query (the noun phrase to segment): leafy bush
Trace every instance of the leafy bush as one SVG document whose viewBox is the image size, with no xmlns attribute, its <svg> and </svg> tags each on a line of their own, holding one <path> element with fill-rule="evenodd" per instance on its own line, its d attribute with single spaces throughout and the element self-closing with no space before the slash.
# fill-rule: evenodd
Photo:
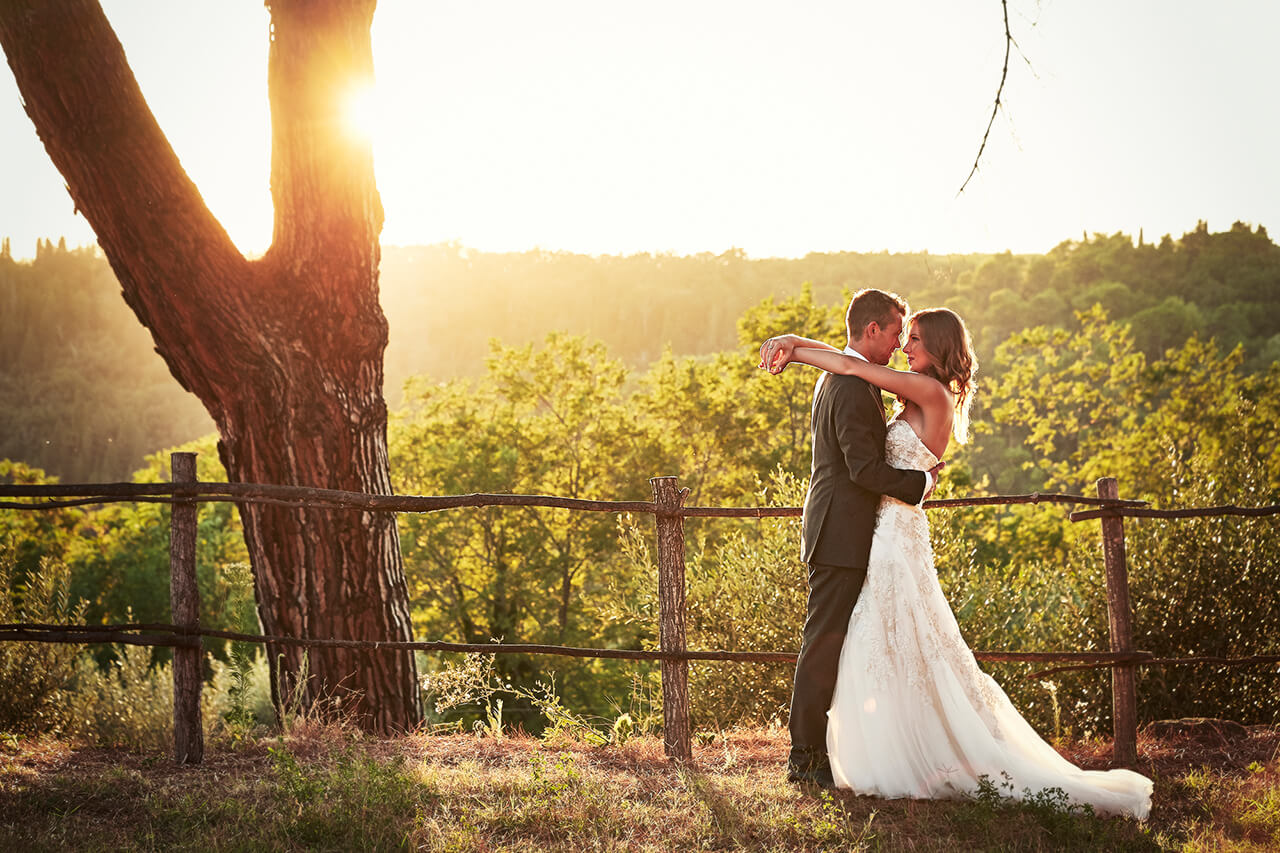
<svg viewBox="0 0 1280 853">
<path fill-rule="evenodd" d="M 45 642 L 0 642 L 0 731 L 16 734 L 55 733 L 103 746 L 120 746 L 137 749 L 164 748 L 172 741 L 173 690 L 171 668 L 167 662 L 153 665 L 150 647 L 130 645 L 113 646 L 114 656 L 104 668 L 98 665 L 90 647 Z M 47 558 L 18 582 L 12 550 L 0 550 L 0 623 L 83 624 L 86 602 L 70 597 L 71 571 L 64 562 Z M 201 693 L 205 732 L 213 732 L 235 700 L 258 714 L 265 700 L 251 676 L 239 685 L 242 695 L 237 696 L 230 666 L 212 660 L 213 679 Z"/>
<path fill-rule="evenodd" d="M 146 646 L 120 645 L 104 672 L 88 655 L 82 656 L 72 704 L 72 718 L 69 722 L 69 733 L 99 746 L 162 750 L 172 743 L 173 723 L 173 686 L 171 664 L 166 662 L 152 666 L 151 650 Z"/>
<path fill-rule="evenodd" d="M 714 545 L 701 540 L 686 564 L 686 638 L 690 649 L 741 651 L 794 651 L 798 649 L 807 593 L 805 566 L 799 560 L 799 518 L 761 519 L 735 519 Z M 689 667 L 691 712 L 695 728 L 722 728 L 749 721 L 767 722 L 785 718 L 789 703 L 793 663 L 692 662 Z M 658 615 L 656 570 L 651 529 L 642 523 L 623 522 L 619 546 L 631 563 L 634 586 L 619 604 L 618 617 L 650 626 L 645 645 L 656 649 Z M 778 469 L 757 496 L 761 505 L 792 506 L 802 503 L 806 483 Z"/>
<path fill-rule="evenodd" d="M 173 744 L 173 678 L 171 662 L 153 662 L 149 647 L 122 644 L 114 647 L 115 655 L 103 669 L 88 653 L 81 654 L 76 679 L 69 692 L 70 715 L 65 728 L 69 736 L 98 746 L 119 747 L 135 750 L 166 750 Z M 206 737 L 212 736 L 223 723 L 231 702 L 232 668 L 213 659 L 213 681 L 205 685 L 201 697 L 202 724 Z"/>
<path fill-rule="evenodd" d="M 69 719 L 69 686 L 75 678 L 80 648 L 70 644 L 14 642 L 0 642 L 0 706 L 0 731 L 19 733 L 60 730 Z M 12 550 L 0 548 L 0 623 L 80 623 L 85 609 L 85 601 L 70 598 L 70 570 L 62 561 L 43 558 L 35 571 L 26 572 L 21 580 L 17 577 L 16 562 Z"/>
<path fill-rule="evenodd" d="M 710 650 L 749 651 L 796 651 L 799 647 L 807 596 L 807 573 L 799 557 L 800 521 L 797 517 L 741 521 L 712 551 L 701 550 L 693 556 L 687 571 L 687 628 L 690 648 Z M 693 662 L 690 667 L 690 690 L 695 727 L 724 728 L 741 722 L 785 721 L 790 700 L 794 663 Z M 803 503 L 806 482 L 778 469 L 758 496 L 760 505 L 795 506 Z"/>
<path fill-rule="evenodd" d="M 1162 657 L 1280 655 L 1280 597 L 1276 590 L 1276 567 L 1280 565 L 1280 550 L 1275 517 L 1215 518 L 1126 521 L 1126 539 L 1136 647 Z M 1275 663 L 1235 667 L 1171 666 L 1143 668 L 1138 688 L 1139 714 L 1142 720 L 1189 716 L 1211 716 L 1251 723 L 1280 723 L 1280 708 L 1277 704 Z M 1179 506 L 1214 506 L 1232 503 L 1263 505 L 1280 503 L 1280 488 L 1266 479 L 1267 450 L 1250 446 L 1239 448 L 1233 465 L 1206 470 L 1198 459 L 1172 468 L 1171 477 L 1177 488 Z"/>
<path fill-rule="evenodd" d="M 1122 497 L 1145 499 L 1158 508 L 1280 504 L 1280 458 L 1273 450 L 1280 438 L 1280 364 L 1263 373 L 1243 374 L 1241 349 L 1222 354 L 1214 343 L 1192 339 L 1153 362 L 1135 350 L 1129 329 L 1107 322 L 1097 309 L 1079 316 L 1079 331 L 1035 329 L 1010 339 L 1000 350 L 1012 367 L 993 393 L 1002 403 L 994 410 L 997 427 L 1028 443 L 1050 487 L 1083 492 L 1093 477 L 1116 476 Z M 1280 564 L 1280 540 L 1275 535 L 1275 518 L 1222 517 L 1191 520 L 1125 520 L 1127 564 L 1136 648 L 1164 657 L 1271 655 L 1280 648 L 1280 597 L 1276 591 L 1274 567 Z M 1228 717 L 1246 723 L 1270 723 L 1280 719 L 1274 700 L 1275 674 L 1271 667 L 1223 668 L 1167 665 L 1138 668 L 1139 721 L 1191 715 Z M 1079 630 L 1062 632 L 1058 638 L 1079 649 L 1071 639 L 1091 639 L 1105 649 L 1105 601 L 1097 523 L 1091 521 L 1063 534 L 1070 555 L 1058 570 L 1079 583 L 1088 607 L 1079 614 Z M 1027 540 L 1011 557 L 1055 571 L 1044 549 Z M 1101 695 L 1093 704 L 1099 724 L 1107 718 L 1110 704 Z"/>
</svg>

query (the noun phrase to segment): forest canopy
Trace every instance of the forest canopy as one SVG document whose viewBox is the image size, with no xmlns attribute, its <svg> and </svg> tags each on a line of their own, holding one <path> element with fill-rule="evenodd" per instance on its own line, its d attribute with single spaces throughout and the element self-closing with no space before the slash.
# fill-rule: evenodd
<svg viewBox="0 0 1280 853">
<path fill-rule="evenodd" d="M 426 373 L 439 380 L 483 374 L 491 339 L 512 347 L 540 341 L 556 330 L 599 341 L 631 370 L 647 368 L 664 355 L 747 354 L 738 341 L 739 317 L 766 299 L 788 299 L 809 284 L 816 305 L 837 308 L 856 288 L 877 287 L 902 293 L 915 309 L 945 304 L 966 318 L 978 348 L 984 383 L 1000 378 L 995 348 L 1018 331 L 1039 326 L 1067 328 L 1079 312 L 1098 304 L 1108 320 L 1130 326 L 1136 348 L 1151 359 L 1197 335 L 1227 351 L 1242 346 L 1239 370 L 1256 373 L 1280 358 L 1280 251 L 1263 228 L 1237 223 L 1225 232 L 1211 233 L 1203 221 L 1192 232 L 1152 243 L 1123 234 L 1086 236 L 1063 242 L 1045 255 L 811 254 L 801 259 L 749 259 L 742 251 L 693 255 L 587 256 L 560 252 L 484 253 L 453 244 L 384 248 L 380 295 L 391 329 L 385 364 L 388 403 L 397 406 L 408 378 Z M 98 251 L 42 241 L 32 262 L 15 262 L 5 245 L 0 264 L 0 457 L 24 461 L 70 481 L 126 480 L 149 452 L 212 432 L 212 424 L 197 401 L 176 384 L 122 298 L 111 270 Z M 793 331 L 841 336 L 835 329 L 797 328 Z"/>
</svg>

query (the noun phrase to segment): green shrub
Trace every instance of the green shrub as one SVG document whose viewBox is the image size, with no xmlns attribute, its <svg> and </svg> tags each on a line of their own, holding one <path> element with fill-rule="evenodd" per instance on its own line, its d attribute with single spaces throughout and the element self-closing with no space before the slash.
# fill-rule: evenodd
<svg viewBox="0 0 1280 853">
<path fill-rule="evenodd" d="M 69 688 L 76 676 L 80 647 L 68 644 L 0 641 L 0 723 L 0 730 L 15 733 L 57 732 L 64 727 L 71 713 Z M 47 558 L 40 559 L 37 570 L 27 572 L 19 579 L 13 552 L 4 548 L 0 553 L 0 623 L 37 623 L 76 624 L 82 621 L 86 602 L 70 599 L 70 571 L 63 561 Z"/>
<path fill-rule="evenodd" d="M 70 736 L 98 746 L 127 748 L 135 750 L 168 749 L 173 743 L 173 678 L 171 662 L 154 662 L 148 646 L 119 644 L 113 647 L 114 655 L 104 669 L 86 652 L 79 657 L 77 677 L 69 693 L 70 714 L 65 727 Z M 213 679 L 203 687 L 201 698 L 202 725 L 207 739 L 217 732 L 230 705 L 230 691 L 233 681 L 231 667 L 213 659 Z"/>
<path fill-rule="evenodd" d="M 167 661 L 153 666 L 150 647 L 121 644 L 104 671 L 87 655 L 82 656 L 72 703 L 73 715 L 68 727 L 71 734 L 96 745 L 137 749 L 163 749 L 172 743 L 173 721 L 173 686 L 171 665 Z"/>
<path fill-rule="evenodd" d="M 1280 546 L 1276 516 L 1255 518 L 1227 517 L 1161 520 L 1126 520 L 1125 528 L 1136 647 L 1162 657 L 1280 655 L 1280 597 L 1276 591 L 1276 569 L 1280 564 Z M 1276 702 L 1276 666 L 1271 664 L 1232 667 L 1197 665 L 1140 668 L 1138 691 L 1140 721 L 1187 716 L 1212 716 L 1253 724 L 1280 723 L 1280 707 Z M 1206 470 L 1196 461 L 1171 469 L 1179 506 L 1263 505 L 1280 503 L 1280 488 L 1269 481 L 1264 470 L 1270 450 L 1242 446 L 1229 470 Z"/>
<path fill-rule="evenodd" d="M 686 570 L 686 636 L 689 649 L 743 651 L 797 651 L 807 596 L 806 569 L 799 559 L 799 518 L 760 519 L 736 519 L 715 545 L 700 542 L 688 559 Z M 689 665 L 689 692 L 695 728 L 722 728 L 741 723 L 785 720 L 794 669 L 793 663 L 694 662 Z M 657 631 L 657 585 L 651 526 L 635 522 L 621 525 L 621 549 L 632 564 L 632 574 L 647 581 L 633 586 L 631 599 L 619 603 L 619 618 L 653 626 L 647 644 L 653 647 Z M 756 496 L 762 505 L 793 506 L 803 502 L 805 483 L 778 469 Z"/>
</svg>

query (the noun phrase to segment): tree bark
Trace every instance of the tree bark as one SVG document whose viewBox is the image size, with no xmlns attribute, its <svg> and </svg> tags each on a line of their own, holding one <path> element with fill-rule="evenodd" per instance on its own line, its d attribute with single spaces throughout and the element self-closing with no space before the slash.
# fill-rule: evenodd
<svg viewBox="0 0 1280 853">
<path fill-rule="evenodd" d="M 220 431 L 219 451 L 230 481 L 307 486 L 390 495 L 382 364 L 388 328 L 377 298 L 382 216 L 369 142 L 343 132 L 341 106 L 351 87 L 373 81 L 370 33 L 375 0 L 273 0 L 268 80 L 273 120 L 272 191 L 276 209 L 272 247 L 259 261 L 245 260 L 208 209 L 151 114 L 121 47 L 96 0 L 5 0 L 0 3 L 0 38 L 29 115 L 79 210 L 89 221 L 122 287 L 124 298 L 147 328 L 175 378 L 204 403 Z M 241 510 L 263 629 L 268 635 L 385 640 L 411 640 L 408 596 L 393 515 L 244 505 Z M 368 653 L 340 649 L 312 651 L 306 663 L 297 647 L 269 648 L 277 699 L 292 698 L 305 709 L 339 710 L 372 731 L 403 730 L 421 720 L 415 665 L 410 652 Z"/>
</svg>

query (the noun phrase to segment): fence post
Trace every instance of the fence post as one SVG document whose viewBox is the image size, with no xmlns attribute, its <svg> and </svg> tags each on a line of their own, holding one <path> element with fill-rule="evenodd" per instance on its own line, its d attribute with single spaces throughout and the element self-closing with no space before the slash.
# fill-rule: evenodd
<svg viewBox="0 0 1280 853">
<path fill-rule="evenodd" d="M 201 701 L 203 650 L 197 637 L 195 645 L 174 646 L 172 668 L 174 687 L 174 757 L 177 764 L 201 764 L 204 746 L 200 707 Z M 171 621 L 175 626 L 198 628 L 200 604 L 196 573 L 197 504 L 193 502 L 175 502 L 171 507 L 170 551 Z M 196 453 L 172 453 L 171 458 L 172 483 L 196 483 Z"/>
<path fill-rule="evenodd" d="M 689 490 L 679 488 L 676 476 L 650 478 L 656 510 L 658 587 L 660 628 L 659 647 L 662 652 L 686 652 L 685 572 L 683 517 L 678 513 Z M 684 660 L 662 660 L 661 665 L 663 708 L 664 750 L 668 758 L 682 760 L 692 759 L 688 687 L 688 662 Z"/>
<path fill-rule="evenodd" d="M 1131 608 L 1128 588 L 1125 542 L 1122 516 L 1110 516 L 1101 518 L 1111 650 L 1114 653 L 1131 653 L 1134 649 Z M 1113 720 L 1113 764 L 1120 766 L 1132 766 L 1137 762 L 1136 739 L 1137 727 L 1135 665 L 1112 666 Z M 1118 484 L 1115 478 L 1106 477 L 1097 480 L 1097 492 L 1101 499 L 1119 500 Z"/>
</svg>

